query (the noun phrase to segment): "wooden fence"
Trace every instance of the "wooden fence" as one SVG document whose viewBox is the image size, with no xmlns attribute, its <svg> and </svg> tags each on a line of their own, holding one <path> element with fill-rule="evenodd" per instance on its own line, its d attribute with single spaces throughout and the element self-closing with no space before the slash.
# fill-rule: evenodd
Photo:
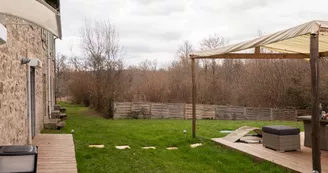
<svg viewBox="0 0 328 173">
<path fill-rule="evenodd" d="M 196 119 L 210 119 L 233 120 L 296 120 L 297 116 L 309 114 L 309 110 L 284 109 L 252 107 L 232 106 L 215 105 L 197 104 L 196 107 Z M 113 105 L 115 106 L 114 119 L 135 118 L 165 119 L 192 119 L 192 104 L 176 103 L 156 103 L 134 102 L 117 102 Z"/>
</svg>

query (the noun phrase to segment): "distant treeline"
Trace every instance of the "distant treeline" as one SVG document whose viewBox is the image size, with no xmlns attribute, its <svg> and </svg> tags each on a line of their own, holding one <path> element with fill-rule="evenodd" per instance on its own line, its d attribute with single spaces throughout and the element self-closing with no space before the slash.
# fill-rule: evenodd
<svg viewBox="0 0 328 173">
<path fill-rule="evenodd" d="M 114 102 L 146 102 L 169 103 L 191 103 L 191 64 L 188 54 L 195 49 L 187 40 L 177 49 L 176 60 L 164 69 L 158 69 L 155 61 L 145 61 L 135 66 L 125 67 L 121 59 L 122 55 L 117 32 L 109 22 L 86 22 L 86 26 L 82 30 L 81 34 L 82 38 L 81 43 L 84 57 L 75 57 L 57 56 L 57 74 L 57 97 L 71 96 L 72 100 L 77 103 L 81 103 L 93 107 L 107 118 L 113 118 Z M 227 105 L 258 107 L 305 109 L 311 106 L 310 66 L 308 60 L 239 60 L 224 59 L 220 60 L 197 60 L 197 104 L 204 104 Z M 328 62 L 324 57 L 321 61 L 320 101 L 325 110 L 328 104 L 328 83 L 327 68 Z M 222 37 L 214 35 L 200 41 L 200 49 L 209 49 L 222 46 L 226 43 Z"/>
</svg>

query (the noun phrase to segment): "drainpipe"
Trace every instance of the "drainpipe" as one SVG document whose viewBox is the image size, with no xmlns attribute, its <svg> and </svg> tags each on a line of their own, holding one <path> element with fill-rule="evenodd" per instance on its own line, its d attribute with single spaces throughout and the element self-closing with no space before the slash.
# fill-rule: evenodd
<svg viewBox="0 0 328 173">
<path fill-rule="evenodd" d="M 55 42 L 57 38 L 55 37 L 53 40 L 54 46 L 53 44 L 54 59 L 54 97 L 55 101 L 54 103 L 56 106 L 57 102 L 57 85 L 56 87 L 57 83 L 57 79 L 56 70 L 57 66 L 55 65 L 57 65 L 56 62 L 57 64 L 56 57 L 56 42 Z"/>
<path fill-rule="evenodd" d="M 47 49 L 47 53 L 48 57 L 47 62 L 48 68 L 47 66 L 48 82 L 48 110 L 49 118 L 51 118 L 51 114 L 52 106 L 51 108 L 52 103 L 51 96 L 51 82 L 50 67 L 51 67 L 50 65 L 51 61 L 50 46 L 51 40 L 50 35 L 52 35 L 48 32 L 47 31 L 48 42 Z"/>
<path fill-rule="evenodd" d="M 28 101 L 28 140 L 27 142 L 29 145 L 32 144 L 32 135 L 31 118 L 31 89 L 30 72 L 30 66 L 31 65 L 27 64 L 27 81 L 28 91 L 27 95 Z"/>
<path fill-rule="evenodd" d="M 28 58 L 28 49 L 26 49 L 26 53 L 25 56 L 27 57 L 21 57 L 21 65 L 26 64 L 26 69 L 27 75 L 26 73 L 27 81 L 26 79 L 27 89 L 27 133 L 28 131 L 27 139 L 27 143 L 28 145 L 32 144 L 32 135 L 31 118 L 31 91 L 30 70 L 30 66 L 29 64 L 30 60 Z"/>
</svg>

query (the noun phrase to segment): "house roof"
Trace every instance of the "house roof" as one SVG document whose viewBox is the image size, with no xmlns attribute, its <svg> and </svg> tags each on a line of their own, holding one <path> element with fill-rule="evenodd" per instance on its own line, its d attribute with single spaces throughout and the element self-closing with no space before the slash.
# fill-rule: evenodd
<svg viewBox="0 0 328 173">
<path fill-rule="evenodd" d="M 35 24 L 47 30 L 52 33 L 56 36 L 60 38 L 61 38 L 62 34 L 61 29 L 61 23 L 60 16 L 59 12 L 43 0 L 0 0 L 0 14 L 4 14 L 14 16 L 30 22 Z"/>
<path fill-rule="evenodd" d="M 310 34 L 319 34 L 319 51 L 320 53 L 328 51 L 328 21 L 315 20 L 291 28 L 263 36 L 247 41 L 218 48 L 209 50 L 205 50 L 191 53 L 190 56 L 193 57 L 201 57 L 205 58 L 217 55 L 223 55 L 225 54 L 234 53 L 252 48 L 261 47 L 278 52 L 284 53 L 303 54 L 310 54 Z"/>
</svg>

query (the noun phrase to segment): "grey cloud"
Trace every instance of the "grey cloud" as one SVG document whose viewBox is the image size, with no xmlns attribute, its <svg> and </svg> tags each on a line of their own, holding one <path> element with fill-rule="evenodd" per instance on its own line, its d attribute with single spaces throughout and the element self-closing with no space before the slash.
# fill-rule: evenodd
<svg viewBox="0 0 328 173">
<path fill-rule="evenodd" d="M 250 11 L 257 9 L 269 8 L 271 5 L 278 4 L 282 4 L 291 0 L 273 0 L 275 1 L 269 0 L 234 0 L 232 1 L 226 1 L 222 3 L 212 3 L 212 5 L 210 5 L 203 3 L 200 4 L 200 8 L 207 11 L 208 12 L 213 14 L 217 13 L 218 14 L 225 14 L 230 13 L 230 15 L 233 15 L 237 14 L 239 15 L 245 12 Z M 212 0 L 207 0 L 205 1 L 209 2 Z"/>
<path fill-rule="evenodd" d="M 267 6 L 268 4 L 268 0 L 246 0 L 248 1 L 243 0 L 245 1 L 240 1 L 235 4 L 234 4 L 230 7 L 229 8 L 233 11 L 241 11 L 245 10 L 243 11 L 250 10 L 256 8 L 262 8 Z"/>
<path fill-rule="evenodd" d="M 176 48 L 179 43 L 179 41 L 171 41 L 173 42 L 167 41 L 163 41 L 147 39 L 141 40 L 131 39 L 133 40 L 127 39 L 122 39 L 121 42 L 127 52 L 134 53 L 142 52 L 143 53 L 165 52 L 174 52 Z"/>
<path fill-rule="evenodd" d="M 309 11 L 303 10 L 301 11 L 300 11 L 297 13 L 300 18 L 306 18 L 310 20 L 323 20 L 327 19 L 328 15 L 328 11 L 318 12 L 320 11 Z"/>
<path fill-rule="evenodd" d="M 147 29 L 147 27 L 143 28 L 139 27 L 141 28 L 132 28 L 128 29 L 128 28 L 119 30 L 120 36 L 121 37 L 132 38 L 132 39 L 137 37 L 142 39 L 143 40 L 154 40 L 169 41 L 173 41 L 181 39 L 182 33 L 177 31 L 173 31 L 157 30 Z"/>
<path fill-rule="evenodd" d="M 139 7 L 130 13 L 134 15 L 147 16 L 166 15 L 171 15 L 169 14 L 175 13 L 184 12 L 186 7 L 185 3 L 182 1 L 177 1 L 167 0 L 165 1 L 161 0 L 155 1 L 141 0 L 136 1 L 142 3 L 138 6 Z"/>
<path fill-rule="evenodd" d="M 125 48 L 126 52 L 125 61 L 129 64 L 136 64 L 145 59 L 157 59 L 159 64 L 163 65 L 168 64 L 173 60 L 177 47 L 185 40 L 190 40 L 196 48 L 199 47 L 200 40 L 214 33 L 229 39 L 231 43 L 243 41 L 257 37 L 257 30 L 259 29 L 266 33 L 274 32 L 306 22 L 310 20 L 321 19 L 326 20 L 328 15 L 326 8 L 328 4 L 328 0 L 316 0 L 316 8 L 312 10 L 308 8 L 309 1 L 305 0 L 229 0 L 222 1 L 220 0 L 92 0 L 67 0 L 61 1 L 62 9 L 62 23 L 64 36 L 62 41 L 57 40 L 57 52 L 66 54 L 72 52 L 77 55 L 81 54 L 79 47 L 79 38 L 78 30 L 83 24 L 85 19 L 110 20 L 116 27 L 120 34 L 121 43 Z"/>
<path fill-rule="evenodd" d="M 151 4 L 155 2 L 162 2 L 162 0 L 133 0 L 136 2 L 143 5 L 147 5 Z"/>
</svg>

